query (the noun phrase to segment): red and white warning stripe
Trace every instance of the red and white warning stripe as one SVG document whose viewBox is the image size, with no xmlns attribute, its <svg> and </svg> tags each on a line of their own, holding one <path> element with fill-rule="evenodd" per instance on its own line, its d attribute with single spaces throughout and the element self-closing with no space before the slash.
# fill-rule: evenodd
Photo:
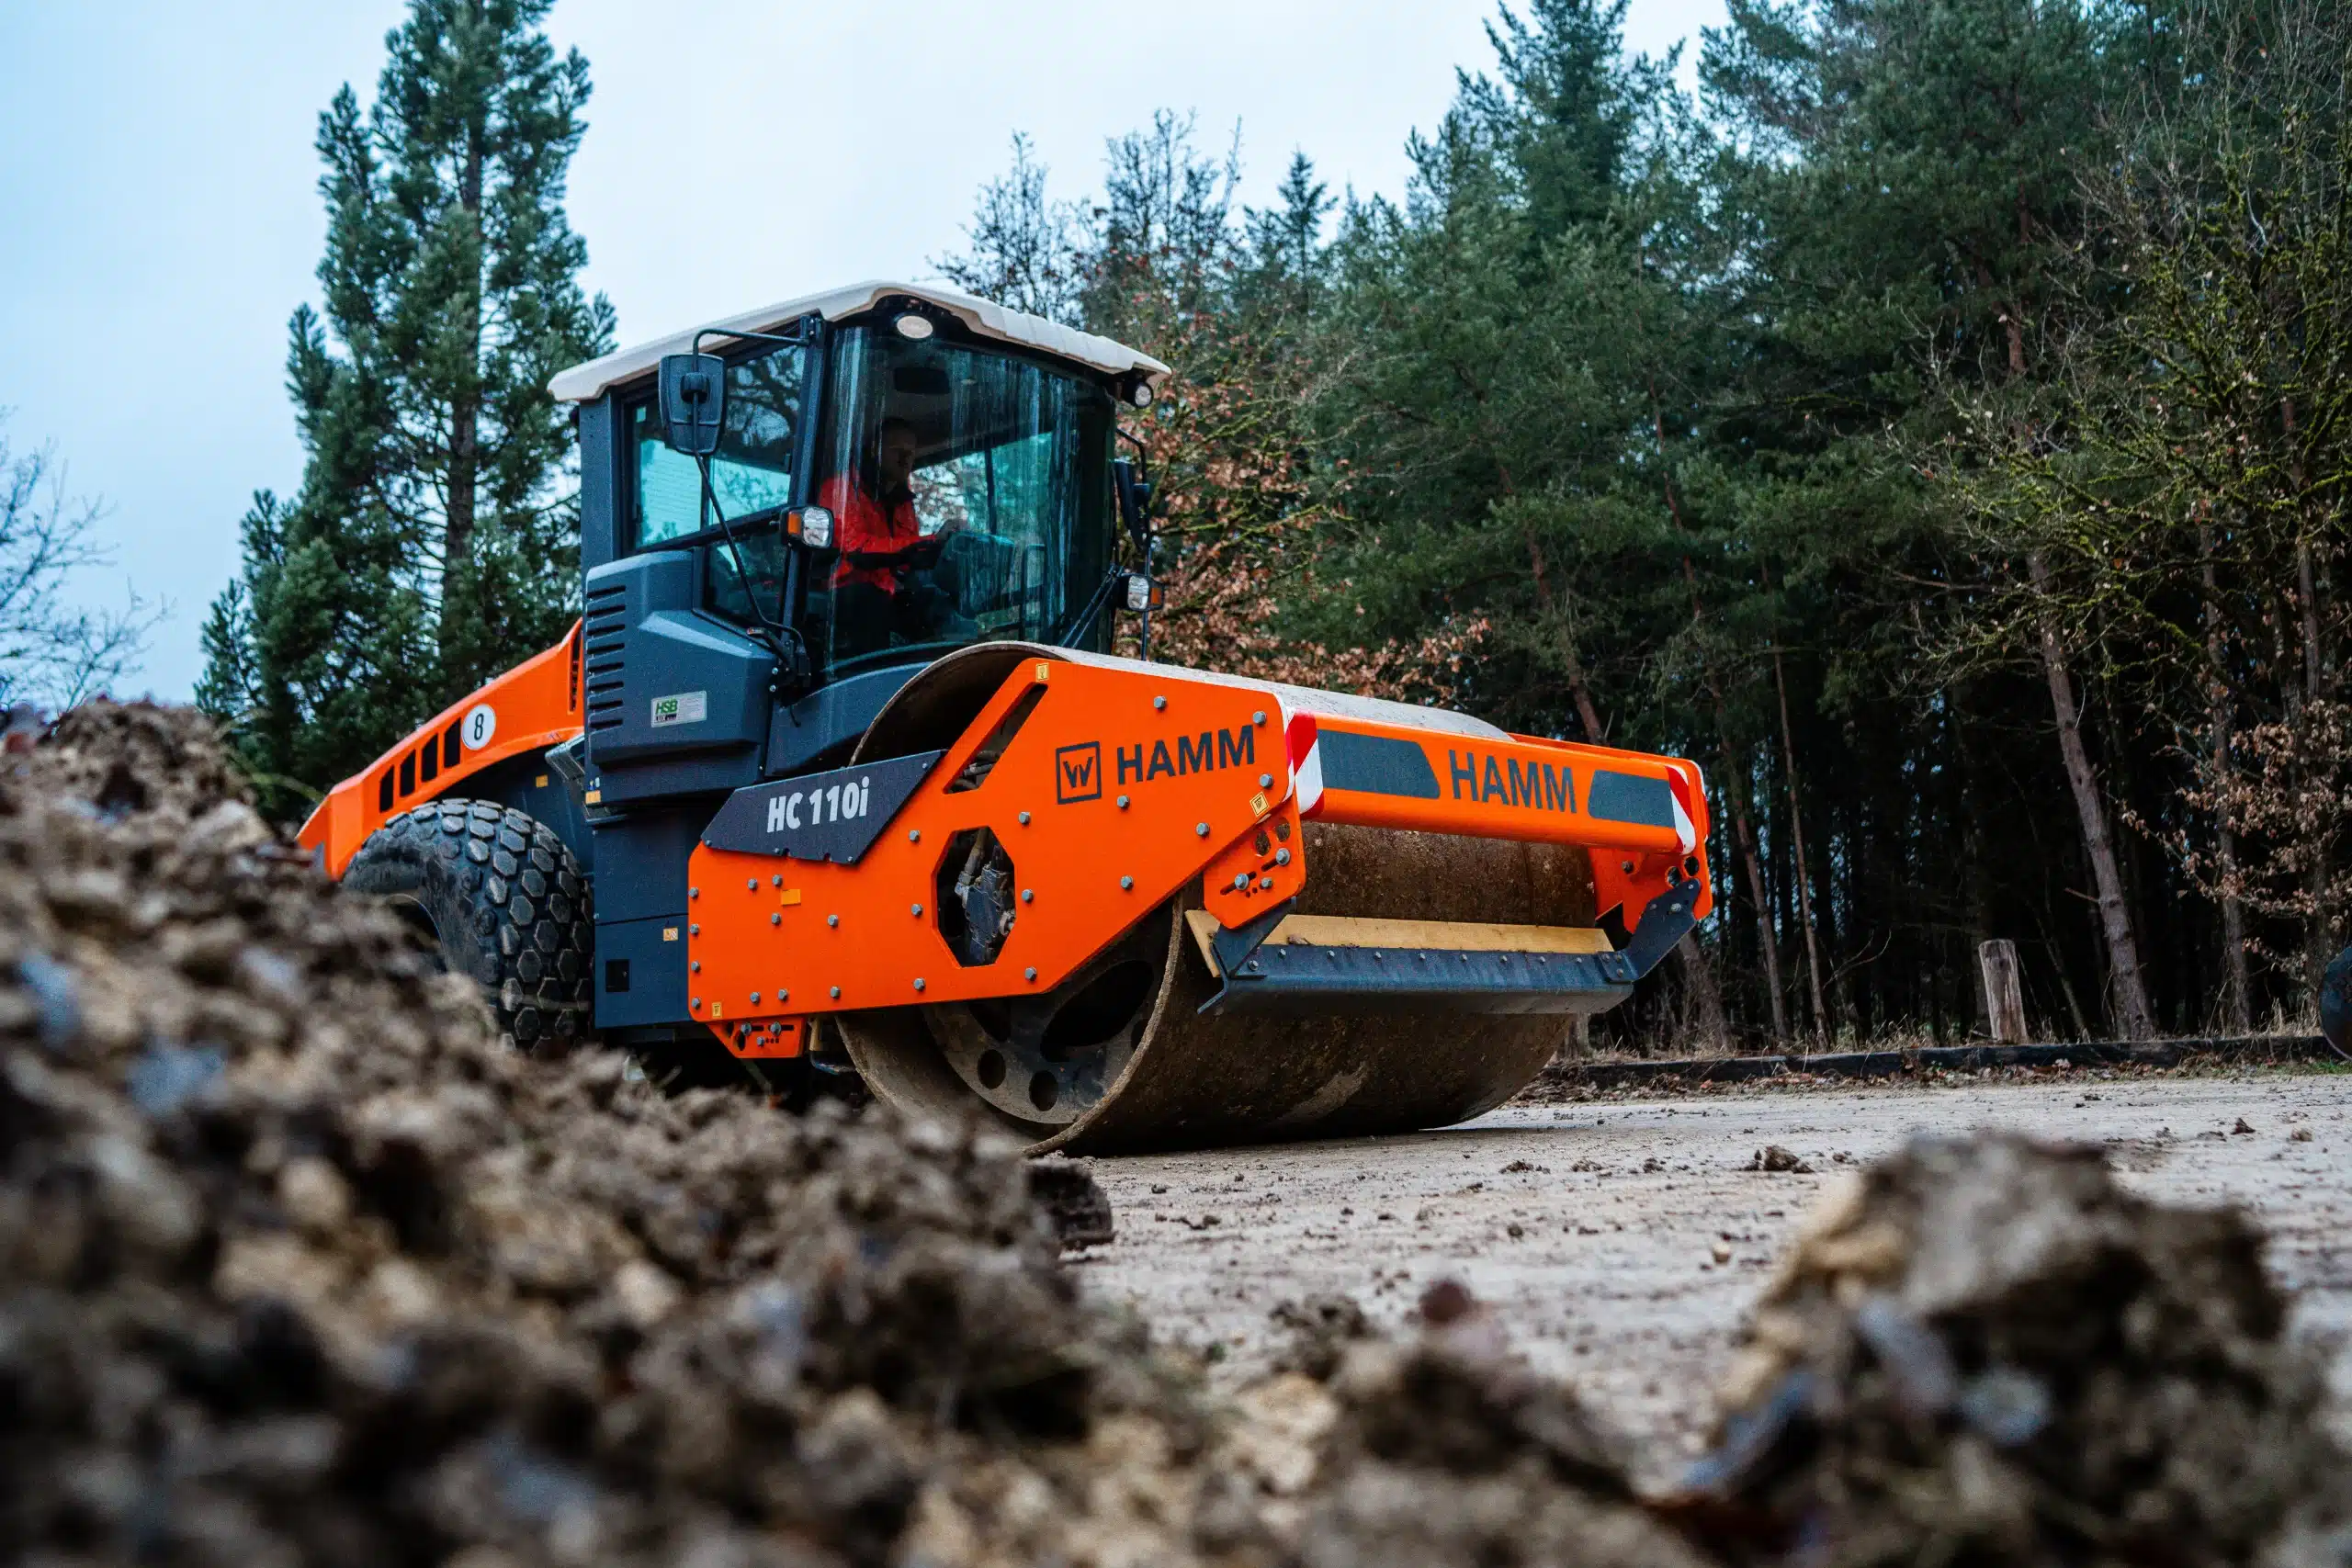
<svg viewBox="0 0 2352 1568">
<path fill-rule="evenodd" d="M 1302 818 L 1313 816 L 1318 810 L 1324 786 L 1317 721 L 1312 714 L 1301 713 L 1287 717 L 1284 728 L 1285 746 L 1297 805 Z"/>
<path fill-rule="evenodd" d="M 1695 850 L 1698 840 L 1690 784 L 1684 773 L 1679 769 L 1669 770 L 1668 776 L 1675 828 L 1678 833 L 1681 852 L 1688 855 Z"/>
</svg>

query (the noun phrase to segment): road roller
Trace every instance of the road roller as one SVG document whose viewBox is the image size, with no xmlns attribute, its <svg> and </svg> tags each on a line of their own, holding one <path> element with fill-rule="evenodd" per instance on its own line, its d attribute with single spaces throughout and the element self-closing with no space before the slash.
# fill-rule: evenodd
<svg viewBox="0 0 2352 1568">
<path fill-rule="evenodd" d="M 300 834 L 326 874 L 395 906 L 447 968 L 479 981 L 505 1033 L 526 1049 L 594 1037 L 667 1081 L 749 1080 L 782 1097 L 840 1081 L 920 1114 L 989 1118 L 1035 1149 L 1102 1153 L 1399 1132 L 1464 1121 L 1507 1100 L 1556 1055 L 1577 1018 L 1615 1006 L 1711 908 L 1707 807 L 1699 770 L 1684 760 L 1510 733 L 1461 713 L 1151 661 L 1151 483 L 1136 434 L 1169 367 L 1131 348 L 942 288 L 876 281 L 744 313 L 566 370 L 551 383 L 578 425 L 582 616 L 567 637 L 451 705 L 327 795 Z"/>
</svg>

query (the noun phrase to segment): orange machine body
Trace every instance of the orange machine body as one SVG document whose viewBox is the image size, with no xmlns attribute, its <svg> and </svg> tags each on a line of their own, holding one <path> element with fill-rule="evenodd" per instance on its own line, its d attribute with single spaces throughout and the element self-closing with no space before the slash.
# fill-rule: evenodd
<svg viewBox="0 0 2352 1568">
<path fill-rule="evenodd" d="M 442 795 L 494 764 L 567 741 L 582 732 L 578 624 L 562 640 L 446 708 L 358 773 L 336 785 L 304 822 L 297 840 L 320 857 L 328 874 L 339 878 L 364 841 L 392 817 Z"/>
<path fill-rule="evenodd" d="M 1311 820 L 1585 846 L 1591 850 L 1600 904 L 1633 925 L 1654 897 L 1695 880 L 1699 919 L 1709 911 L 1704 800 L 1696 768 L 1681 761 L 1589 746 L 1380 723 L 1330 711 L 1286 711 L 1285 689 L 1117 661 L 1035 659 L 1016 667 L 854 861 L 803 860 L 702 842 L 688 863 L 691 1012 L 742 1055 L 797 1052 L 810 1017 L 846 1010 L 1048 993 L 1154 908 L 1197 885 L 1204 908 L 1230 931 L 1297 894 L 1311 874 L 1301 822 Z M 1014 919 L 990 962 L 966 963 L 943 933 L 939 916 L 966 851 L 982 830 L 993 834 L 1013 864 Z"/>
</svg>

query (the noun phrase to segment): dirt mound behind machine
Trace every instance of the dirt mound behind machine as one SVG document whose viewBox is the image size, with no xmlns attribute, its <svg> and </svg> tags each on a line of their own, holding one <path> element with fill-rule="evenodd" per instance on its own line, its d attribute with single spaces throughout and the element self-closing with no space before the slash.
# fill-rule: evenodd
<svg viewBox="0 0 2352 1568">
<path fill-rule="evenodd" d="M 554 389 L 580 407 L 584 618 L 569 638 L 448 709 L 330 795 L 301 833 L 334 875 L 393 900 L 483 986 L 519 1043 L 594 1032 L 674 1071 L 746 1073 L 775 1087 L 814 1068 L 854 1069 L 878 1096 L 925 1111 L 980 1108 L 1035 1145 L 1094 1152 L 1405 1130 L 1464 1119 L 1508 1099 L 1554 1055 L 1571 1016 L 1612 1007 L 1710 908 L 1702 781 L 1688 761 L 1510 735 L 1464 715 L 1112 657 L 1113 616 L 1150 615 L 1148 480 L 1119 450 L 1121 409 L 1147 407 L 1166 367 L 1129 349 L 949 291 L 872 283 L 752 313 L 567 371 Z"/>
</svg>

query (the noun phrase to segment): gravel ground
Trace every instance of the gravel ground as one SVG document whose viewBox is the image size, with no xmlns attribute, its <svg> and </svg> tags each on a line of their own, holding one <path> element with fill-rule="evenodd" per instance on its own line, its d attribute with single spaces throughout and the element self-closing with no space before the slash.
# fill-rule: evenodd
<svg viewBox="0 0 2352 1568">
<path fill-rule="evenodd" d="M 2296 1300 L 2298 1327 L 2335 1340 L 2352 1325 L 2352 1076 L 2263 1071 L 2222 1077 L 2054 1076 L 2030 1082 L 1978 1081 L 1830 1090 L 1745 1089 L 1685 1100 L 1508 1107 L 1462 1128 L 1405 1137 L 1105 1160 L 1093 1166 L 1117 1213 L 1118 1239 L 1088 1254 L 1080 1272 L 1098 1294 L 1136 1304 L 1162 1333 L 1208 1347 L 1236 1381 L 1262 1370 L 1284 1341 L 1269 1314 L 1281 1303 L 1318 1295 L 1351 1294 L 1378 1322 L 1400 1322 L 1430 1282 L 1451 1275 L 1490 1303 L 1537 1369 L 1568 1377 L 1594 1409 L 1634 1438 L 1658 1466 L 1698 1448 L 1741 1321 L 1810 1201 L 1842 1166 L 1884 1155 L 1914 1134 L 1989 1127 L 2105 1144 L 2131 1187 L 2170 1202 L 2245 1204 L 2270 1235 L 2269 1266 Z M 1749 1168 L 1770 1145 L 1792 1151 L 1811 1171 L 1769 1172 Z"/>
</svg>

